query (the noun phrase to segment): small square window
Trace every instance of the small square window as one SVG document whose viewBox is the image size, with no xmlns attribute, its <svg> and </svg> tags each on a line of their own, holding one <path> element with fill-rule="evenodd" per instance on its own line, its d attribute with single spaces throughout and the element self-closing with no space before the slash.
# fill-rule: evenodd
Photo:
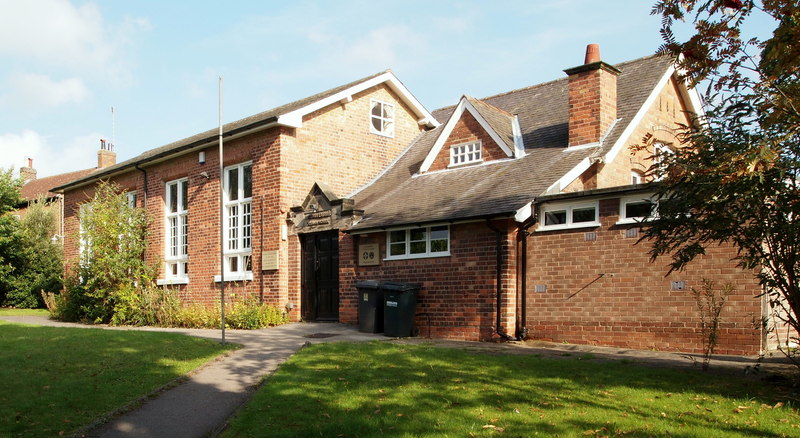
<svg viewBox="0 0 800 438">
<path fill-rule="evenodd" d="M 545 213 L 545 226 L 556 225 L 561 225 L 567 223 L 567 214 L 566 210 L 562 210 L 558 211 L 551 211 Z"/>
</svg>

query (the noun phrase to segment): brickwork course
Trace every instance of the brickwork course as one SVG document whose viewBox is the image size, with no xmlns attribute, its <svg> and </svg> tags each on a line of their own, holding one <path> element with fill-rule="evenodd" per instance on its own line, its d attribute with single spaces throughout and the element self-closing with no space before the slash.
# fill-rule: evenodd
<svg viewBox="0 0 800 438">
<path fill-rule="evenodd" d="M 707 279 L 737 286 L 724 311 L 718 353 L 755 354 L 768 347 L 763 333 L 752 326 L 764 312 L 760 290 L 751 273 L 738 269 L 731 260 L 735 250 L 724 246 L 712 249 L 686 271 L 667 275 L 665 262 L 650 262 L 647 243 L 637 244 L 640 224 L 625 218 L 625 200 L 648 197 L 648 181 L 631 179 L 650 168 L 653 152 L 635 147 L 647 133 L 667 148 L 680 147 L 675 136 L 678 125 L 692 122 L 689 114 L 698 110 L 699 98 L 676 75 L 671 59 L 652 56 L 612 65 L 596 57 L 567 71 L 561 79 L 480 99 L 464 96 L 457 105 L 428 112 L 390 72 L 383 72 L 226 125 L 224 166 L 252 163 L 251 235 L 252 272 L 225 285 L 232 298 L 251 297 L 286 309 L 292 320 L 317 316 L 358 324 L 358 282 L 365 280 L 410 282 L 420 286 L 413 324 L 418 335 L 456 340 L 541 339 L 562 342 L 689 352 L 701 351 L 700 320 L 691 290 Z M 221 180 L 216 132 L 211 130 L 164 146 L 56 188 L 64 196 L 65 252 L 68 262 L 78 259 L 79 206 L 90 198 L 97 180 L 110 179 L 126 191 L 136 191 L 138 205 L 147 209 L 152 218 L 148 260 L 162 265 L 161 280 L 166 279 L 166 183 L 185 178 L 188 188 L 188 280 L 175 285 L 184 301 L 212 305 L 219 296 L 220 194 Z M 320 232 L 334 233 L 338 261 L 332 272 L 325 272 L 324 248 L 315 246 Z M 451 163 L 451 148 L 479 142 L 480 160 Z M 325 187 L 326 207 L 307 202 L 314 187 Z M 581 206 L 596 215 L 594 220 L 581 219 L 572 210 Z M 374 263 L 362 263 L 361 255 L 370 249 Z M 564 223 L 545 225 L 546 212 Z M 313 220 L 293 222 L 298 212 Z M 316 314 L 323 302 L 334 306 Z"/>
</svg>

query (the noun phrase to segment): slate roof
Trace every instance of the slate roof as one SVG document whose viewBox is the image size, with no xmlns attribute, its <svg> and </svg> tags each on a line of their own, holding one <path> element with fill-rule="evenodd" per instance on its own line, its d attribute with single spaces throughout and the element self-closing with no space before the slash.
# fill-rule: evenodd
<svg viewBox="0 0 800 438">
<path fill-rule="evenodd" d="M 503 160 L 482 165 L 418 174 L 419 168 L 444 126 L 420 134 L 413 144 L 373 182 L 353 195 L 356 208 L 364 211 L 364 218 L 350 229 L 356 230 L 506 215 L 511 215 L 544 192 L 556 181 L 586 158 L 603 156 L 618 139 L 672 63 L 668 57 L 652 56 L 614 65 L 619 69 L 617 115 L 621 120 L 614 126 L 601 147 L 568 150 L 568 77 L 557 80 L 485 98 L 482 101 L 508 114 L 518 114 L 526 153 L 524 158 Z M 432 112 L 438 121 L 447 120 L 455 107 L 449 107 Z M 479 107 L 482 114 L 487 106 Z"/>
<path fill-rule="evenodd" d="M 28 181 L 21 187 L 20 192 L 22 198 L 27 202 L 35 201 L 41 197 L 51 198 L 57 195 L 49 189 L 65 184 L 69 182 L 89 175 L 95 172 L 97 168 L 91 168 L 36 179 Z"/>
<path fill-rule="evenodd" d="M 147 151 L 133 158 L 105 168 L 90 176 L 77 177 L 75 180 L 65 181 L 59 186 L 52 186 L 57 190 L 62 190 L 69 187 L 82 184 L 96 179 L 111 175 L 143 163 L 156 160 L 186 150 L 206 144 L 215 144 L 218 140 L 219 128 L 216 127 L 197 134 Z M 381 75 L 390 71 L 386 70 L 366 77 L 290 103 L 270 109 L 260 113 L 232 122 L 223 125 L 224 137 L 236 135 L 241 132 L 255 127 L 276 122 L 279 116 L 299 109 Z"/>
<path fill-rule="evenodd" d="M 514 150 L 514 140 L 512 124 L 513 122 L 513 115 L 503 110 L 478 99 L 468 96 L 464 96 L 475 108 L 504 142 L 508 148 L 512 151 Z"/>
</svg>

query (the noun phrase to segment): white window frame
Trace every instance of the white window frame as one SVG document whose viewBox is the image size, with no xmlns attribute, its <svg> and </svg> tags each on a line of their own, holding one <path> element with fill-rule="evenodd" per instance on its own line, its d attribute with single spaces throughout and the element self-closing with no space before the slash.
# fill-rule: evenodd
<svg viewBox="0 0 800 438">
<path fill-rule="evenodd" d="M 483 162 L 482 149 L 482 142 L 479 140 L 471 142 L 458 144 L 450 146 L 450 163 L 448 167 L 454 167 Z"/>
<path fill-rule="evenodd" d="M 599 217 L 599 200 L 586 202 L 560 203 L 546 204 L 540 207 L 539 224 L 536 231 L 545 231 L 569 229 L 588 228 L 592 228 L 600 226 Z M 594 208 L 595 214 L 594 220 L 590 222 L 579 222 L 575 223 L 573 220 L 573 212 L 576 210 L 586 209 L 589 208 Z M 546 213 L 564 211 L 566 216 L 566 224 L 545 225 L 545 221 Z"/>
<path fill-rule="evenodd" d="M 87 268 L 92 257 L 92 249 L 91 240 L 87 237 L 86 226 L 84 218 L 91 208 L 91 204 L 88 202 L 80 205 L 78 210 L 79 230 L 79 265 L 83 268 Z"/>
<path fill-rule="evenodd" d="M 128 207 L 132 208 L 136 208 L 137 206 L 137 193 L 134 189 L 134 191 L 130 191 L 125 193 L 125 197 Z"/>
<path fill-rule="evenodd" d="M 450 226 L 447 224 L 431 224 L 433 225 L 418 227 L 408 227 L 388 229 L 386 232 L 386 256 L 384 260 L 397 260 L 427 258 L 442 257 L 450 256 L 450 247 L 451 243 L 450 234 Z M 431 240 L 446 240 L 443 238 L 435 239 L 431 239 L 431 228 L 444 228 L 447 233 L 446 239 L 447 243 L 447 250 L 443 251 L 431 251 Z M 419 253 L 411 254 L 411 232 L 414 230 L 424 230 L 425 234 L 425 253 Z M 401 241 L 392 242 L 391 238 L 393 233 L 405 232 L 405 239 Z M 404 244 L 404 254 L 391 255 L 392 247 L 396 247 L 401 244 Z M 422 242 L 422 240 L 417 240 L 413 242 Z"/>
<path fill-rule="evenodd" d="M 188 178 L 183 178 L 167 182 L 165 186 L 165 236 L 164 240 L 165 270 L 165 281 L 158 283 L 165 284 L 188 284 L 188 199 L 184 199 L 188 194 Z M 171 187 L 175 187 L 175 211 L 170 211 L 173 200 Z"/>
<path fill-rule="evenodd" d="M 641 171 L 637 170 L 631 170 L 631 184 L 641 184 L 645 182 L 644 175 Z"/>
<path fill-rule="evenodd" d="M 395 132 L 395 113 L 395 105 L 387 102 L 375 99 L 370 99 L 369 114 L 369 124 L 371 133 L 387 137 L 394 138 Z M 376 105 L 380 105 L 380 115 L 374 115 L 373 110 Z M 381 124 L 381 129 L 376 128 L 373 122 L 377 120 Z M 390 108 L 391 114 L 388 116 L 385 115 L 385 108 Z"/>
<path fill-rule="evenodd" d="M 224 271 L 225 281 L 240 281 L 253 279 L 252 266 L 252 243 L 253 239 L 252 226 L 252 169 L 252 160 L 223 168 L 224 182 L 223 188 L 225 240 L 223 253 L 224 259 Z M 238 169 L 237 176 L 237 190 L 236 199 L 230 200 L 230 182 L 229 174 L 232 169 Z M 244 197 L 244 169 L 250 166 L 251 178 L 250 197 Z M 213 277 L 217 282 L 221 281 L 221 275 Z M 232 265 L 236 266 L 235 270 L 230 269 Z M 250 270 L 246 268 L 250 263 Z"/>
<path fill-rule="evenodd" d="M 619 218 L 616 224 L 632 224 L 644 222 L 651 220 L 657 216 L 657 204 L 652 199 L 652 193 L 647 193 L 645 194 L 633 195 L 620 198 Z M 652 206 L 650 215 L 625 218 L 628 204 L 634 204 L 643 202 L 645 201 L 650 201 Z"/>
</svg>

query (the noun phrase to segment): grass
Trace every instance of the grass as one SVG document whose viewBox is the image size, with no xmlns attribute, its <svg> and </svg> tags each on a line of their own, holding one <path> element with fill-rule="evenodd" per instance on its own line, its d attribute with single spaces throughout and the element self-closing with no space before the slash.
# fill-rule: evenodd
<svg viewBox="0 0 800 438">
<path fill-rule="evenodd" d="M 130 403 L 196 368 L 223 352 L 225 348 L 209 340 L 166 333 L 134 331 L 44 327 L 13 324 L 0 321 L 0 380 L 2 387 L 0 394 L 0 436 L 48 437 L 72 433 L 113 411 Z"/>
<path fill-rule="evenodd" d="M 45 309 L 26 309 L 4 308 L 0 308 L 0 316 L 50 316 L 49 310 Z"/>
<path fill-rule="evenodd" d="M 423 437 L 521 436 L 654 436 L 705 437 L 800 436 L 800 414 L 791 398 L 797 395 L 754 379 L 740 379 L 688 370 L 684 371 L 636 366 L 617 362 L 591 362 L 586 357 L 553 359 L 514 355 L 486 355 L 422 345 L 401 345 L 377 342 L 368 344 L 318 344 L 302 350 L 271 376 L 225 432 L 225 437 L 284 436 L 368 437 L 375 436 Z"/>
</svg>

